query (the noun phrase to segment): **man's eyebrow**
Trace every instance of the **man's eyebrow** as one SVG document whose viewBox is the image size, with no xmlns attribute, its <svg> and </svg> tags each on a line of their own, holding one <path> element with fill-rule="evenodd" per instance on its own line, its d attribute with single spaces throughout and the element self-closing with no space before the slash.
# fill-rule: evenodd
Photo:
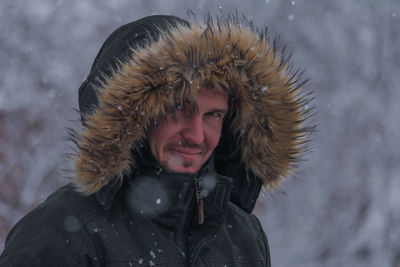
<svg viewBox="0 0 400 267">
<path fill-rule="evenodd" d="M 209 111 L 210 112 L 217 112 L 227 114 L 228 113 L 228 109 L 220 109 L 216 108 Z"/>
<path fill-rule="evenodd" d="M 221 108 L 214 108 L 207 112 L 217 112 L 225 114 L 229 113 L 228 112 L 228 108 L 224 108 L 220 109 Z M 198 110 L 197 102 L 194 102 L 194 103 L 189 99 L 185 99 L 184 103 L 182 104 L 187 105 L 192 105 L 194 109 Z"/>
</svg>

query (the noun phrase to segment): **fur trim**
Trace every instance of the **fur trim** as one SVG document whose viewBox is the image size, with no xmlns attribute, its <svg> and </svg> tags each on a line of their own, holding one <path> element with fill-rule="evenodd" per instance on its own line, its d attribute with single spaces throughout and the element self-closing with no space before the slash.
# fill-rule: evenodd
<svg viewBox="0 0 400 267">
<path fill-rule="evenodd" d="M 78 153 L 75 163 L 75 182 L 81 192 L 91 194 L 97 191 L 110 182 L 121 182 L 125 174 L 135 167 L 135 161 L 130 152 L 131 147 L 140 145 L 146 139 L 146 130 L 154 119 L 173 110 L 177 101 L 181 102 L 188 98 L 196 99 L 198 87 L 206 83 L 226 91 L 233 97 L 231 132 L 237 139 L 242 153 L 242 163 L 258 177 L 263 180 L 265 186 L 277 187 L 281 178 L 291 175 L 295 163 L 304 149 L 310 129 L 303 126 L 308 110 L 303 107 L 310 101 L 309 96 L 300 93 L 300 89 L 303 84 L 298 81 L 298 75 L 289 73 L 289 63 L 276 47 L 271 45 L 265 34 L 258 34 L 254 29 L 227 21 L 219 23 L 192 24 L 190 28 L 179 26 L 146 47 L 134 50 L 132 58 L 120 63 L 120 67 L 115 70 L 111 78 L 106 78 L 98 92 L 98 106 L 93 113 L 86 118 L 86 124 L 75 140 L 78 146 Z"/>
</svg>

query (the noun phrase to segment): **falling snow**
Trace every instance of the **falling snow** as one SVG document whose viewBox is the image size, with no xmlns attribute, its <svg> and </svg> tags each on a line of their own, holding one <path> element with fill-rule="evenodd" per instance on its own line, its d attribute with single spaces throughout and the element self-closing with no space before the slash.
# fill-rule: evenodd
<svg viewBox="0 0 400 267">
<path fill-rule="evenodd" d="M 397 117 L 399 113 L 399 80 L 395 73 L 398 68 L 398 37 L 395 23 L 398 19 L 398 0 L 387 0 L 383 5 L 374 0 L 367 0 L 361 4 L 355 1 L 340 0 L 336 1 L 273 1 L 267 0 L 259 5 L 250 5 L 244 1 L 231 1 L 228 7 L 251 15 L 259 26 L 268 25 L 272 36 L 281 36 L 283 43 L 288 43 L 294 59 L 294 66 L 306 69 L 304 77 L 311 80 L 304 86 L 317 95 L 316 101 L 304 108 L 310 110 L 316 104 L 319 128 L 306 162 L 301 162 L 300 179 L 289 180 L 283 185 L 284 199 L 278 193 L 271 199 L 266 192 L 257 203 L 255 212 L 266 230 L 271 246 L 273 266 L 297 266 L 300 259 L 302 266 L 397 266 L 399 246 L 394 237 L 399 236 L 396 213 L 399 207 L 398 180 L 398 141 L 395 137 L 400 128 Z M 2 80 L 0 95 L 0 253 L 10 229 L 20 218 L 66 181 L 59 170 L 64 169 L 65 129 L 75 115 L 79 85 L 87 76 L 92 60 L 104 39 L 104 29 L 111 30 L 118 21 L 128 21 L 154 12 L 182 15 L 181 10 L 191 7 L 200 17 L 206 10 L 216 8 L 215 1 L 203 0 L 196 3 L 173 1 L 159 5 L 163 1 L 143 1 L 139 8 L 133 1 L 118 1 L 118 6 L 108 9 L 112 24 L 104 21 L 104 7 L 110 7 L 112 1 L 85 1 L 91 15 L 85 16 L 86 9 L 77 9 L 66 1 L 37 0 L 32 4 L 41 8 L 40 12 L 18 7 L 17 0 L 0 0 L 0 10 L 5 10 L 2 15 L 3 29 L 1 35 L 4 44 L 0 52 Z M 75 233 L 81 229 L 80 221 L 72 214 L 60 222 L 67 232 Z M 156 197 L 151 204 L 162 209 L 166 199 L 156 206 Z M 142 107 L 135 106 L 138 115 Z M 362 221 L 358 219 L 361 213 L 365 215 Z M 142 259 L 139 264 L 150 265 Z M 71 245 L 72 239 L 63 240 Z M 141 129 L 140 123 L 132 126 Z M 375 66 L 380 66 L 378 76 Z M 23 1 L 27 5 L 32 1 Z"/>
<path fill-rule="evenodd" d="M 151 250 L 150 251 L 150 255 L 153 259 L 157 257 L 156 256 L 155 253 Z"/>
</svg>

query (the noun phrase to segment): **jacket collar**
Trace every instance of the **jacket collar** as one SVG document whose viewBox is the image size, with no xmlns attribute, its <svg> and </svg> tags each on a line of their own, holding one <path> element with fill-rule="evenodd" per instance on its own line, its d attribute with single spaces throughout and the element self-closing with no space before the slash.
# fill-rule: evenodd
<svg viewBox="0 0 400 267">
<path fill-rule="evenodd" d="M 217 177 L 215 185 L 219 192 L 229 193 L 226 198 L 235 204 L 246 212 L 251 213 L 254 207 L 262 186 L 262 181 L 251 174 L 250 176 L 240 165 L 231 164 L 238 158 L 231 159 L 227 157 L 225 158 L 211 156 L 207 163 L 202 168 L 197 175 L 170 173 L 165 172 L 153 156 L 147 143 L 145 143 L 131 152 L 137 160 L 138 166 L 133 173 L 124 179 L 124 184 L 131 184 L 140 180 L 144 177 L 160 178 L 155 180 L 156 181 L 163 178 L 162 185 L 168 180 L 167 186 L 176 193 L 176 188 L 168 184 L 176 184 L 186 188 L 185 182 L 189 184 L 188 190 L 194 188 L 194 182 L 196 177 L 201 178 L 206 177 L 206 183 L 214 184 L 214 181 L 207 180 L 210 177 Z M 122 185 L 119 183 L 112 183 L 105 186 L 94 194 L 95 199 L 99 202 L 103 209 L 107 209 L 111 208 L 113 200 L 120 189 Z M 218 162 L 218 170 L 227 175 L 225 176 L 217 174 L 214 166 L 214 162 Z M 218 196 L 212 194 L 208 197 L 213 198 L 217 201 Z M 210 198 L 205 198 L 205 206 L 210 202 Z M 222 171 L 221 166 L 226 166 Z M 157 197 L 154 201 L 158 201 Z M 247 179 L 242 178 L 247 177 Z"/>
<path fill-rule="evenodd" d="M 200 211 L 204 213 L 204 224 L 207 225 L 211 224 L 220 225 L 224 219 L 225 212 L 230 198 L 232 186 L 232 179 L 217 174 L 213 169 L 212 159 L 197 174 L 175 173 L 168 173 L 158 169 L 148 169 L 129 181 L 128 198 L 128 204 L 132 212 L 141 213 L 149 217 L 153 220 L 167 227 L 173 231 L 187 231 L 194 228 L 201 227 L 199 219 Z M 196 192 L 198 188 L 204 206 L 200 207 Z"/>
<path fill-rule="evenodd" d="M 127 203 L 132 212 L 141 213 L 166 226 L 173 231 L 185 231 L 199 226 L 199 207 L 196 196 L 196 186 L 199 188 L 203 202 L 204 220 L 204 225 L 220 225 L 223 221 L 227 205 L 230 199 L 233 183 L 231 178 L 217 174 L 214 169 L 214 160 L 212 156 L 197 174 L 179 173 L 169 173 L 163 170 L 159 164 L 155 161 L 151 154 L 149 155 L 146 148 L 141 150 L 141 167 L 135 174 L 124 181 L 128 181 L 122 185 L 125 188 Z M 103 209 L 111 209 L 114 198 L 121 189 L 121 184 L 111 184 L 104 187 L 93 195 L 101 205 Z"/>
</svg>

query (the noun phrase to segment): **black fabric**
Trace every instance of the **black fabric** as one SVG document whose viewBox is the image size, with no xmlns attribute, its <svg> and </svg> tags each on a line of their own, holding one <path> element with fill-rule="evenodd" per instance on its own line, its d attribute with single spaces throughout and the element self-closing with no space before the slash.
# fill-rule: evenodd
<svg viewBox="0 0 400 267">
<path fill-rule="evenodd" d="M 229 178 L 216 175 L 216 184 L 213 190 L 204 198 L 205 224 L 198 224 L 197 205 L 194 199 L 193 176 L 185 174 L 157 175 L 151 177 L 149 173 L 141 177 L 135 177 L 122 186 L 115 196 L 109 209 L 104 209 L 94 196 L 83 196 L 76 192 L 71 185 L 67 185 L 54 193 L 42 204 L 21 220 L 11 231 L 6 241 L 5 249 L 0 257 L 0 266 L 121 266 L 225 266 L 270 266 L 268 244 L 264 233 L 255 215 L 248 214 L 229 201 L 232 182 Z M 142 181 L 148 182 L 147 189 L 138 185 Z M 164 195 L 158 195 L 160 185 L 164 190 Z M 166 202 L 166 204 L 161 210 L 156 208 Z M 142 207 L 143 203 L 149 204 Z M 145 191 L 137 191 L 138 188 Z"/>
<path fill-rule="evenodd" d="M 237 164 L 241 162 L 241 151 L 235 137 L 231 134 L 229 126 L 229 117 L 224 123 L 219 143 L 214 153 L 214 163 L 216 172 L 232 178 L 233 180 L 233 187 L 231 197 L 231 201 L 248 213 L 252 213 L 263 184 L 262 180 L 256 177 L 250 170 L 246 169 L 246 163 Z"/>
</svg>

